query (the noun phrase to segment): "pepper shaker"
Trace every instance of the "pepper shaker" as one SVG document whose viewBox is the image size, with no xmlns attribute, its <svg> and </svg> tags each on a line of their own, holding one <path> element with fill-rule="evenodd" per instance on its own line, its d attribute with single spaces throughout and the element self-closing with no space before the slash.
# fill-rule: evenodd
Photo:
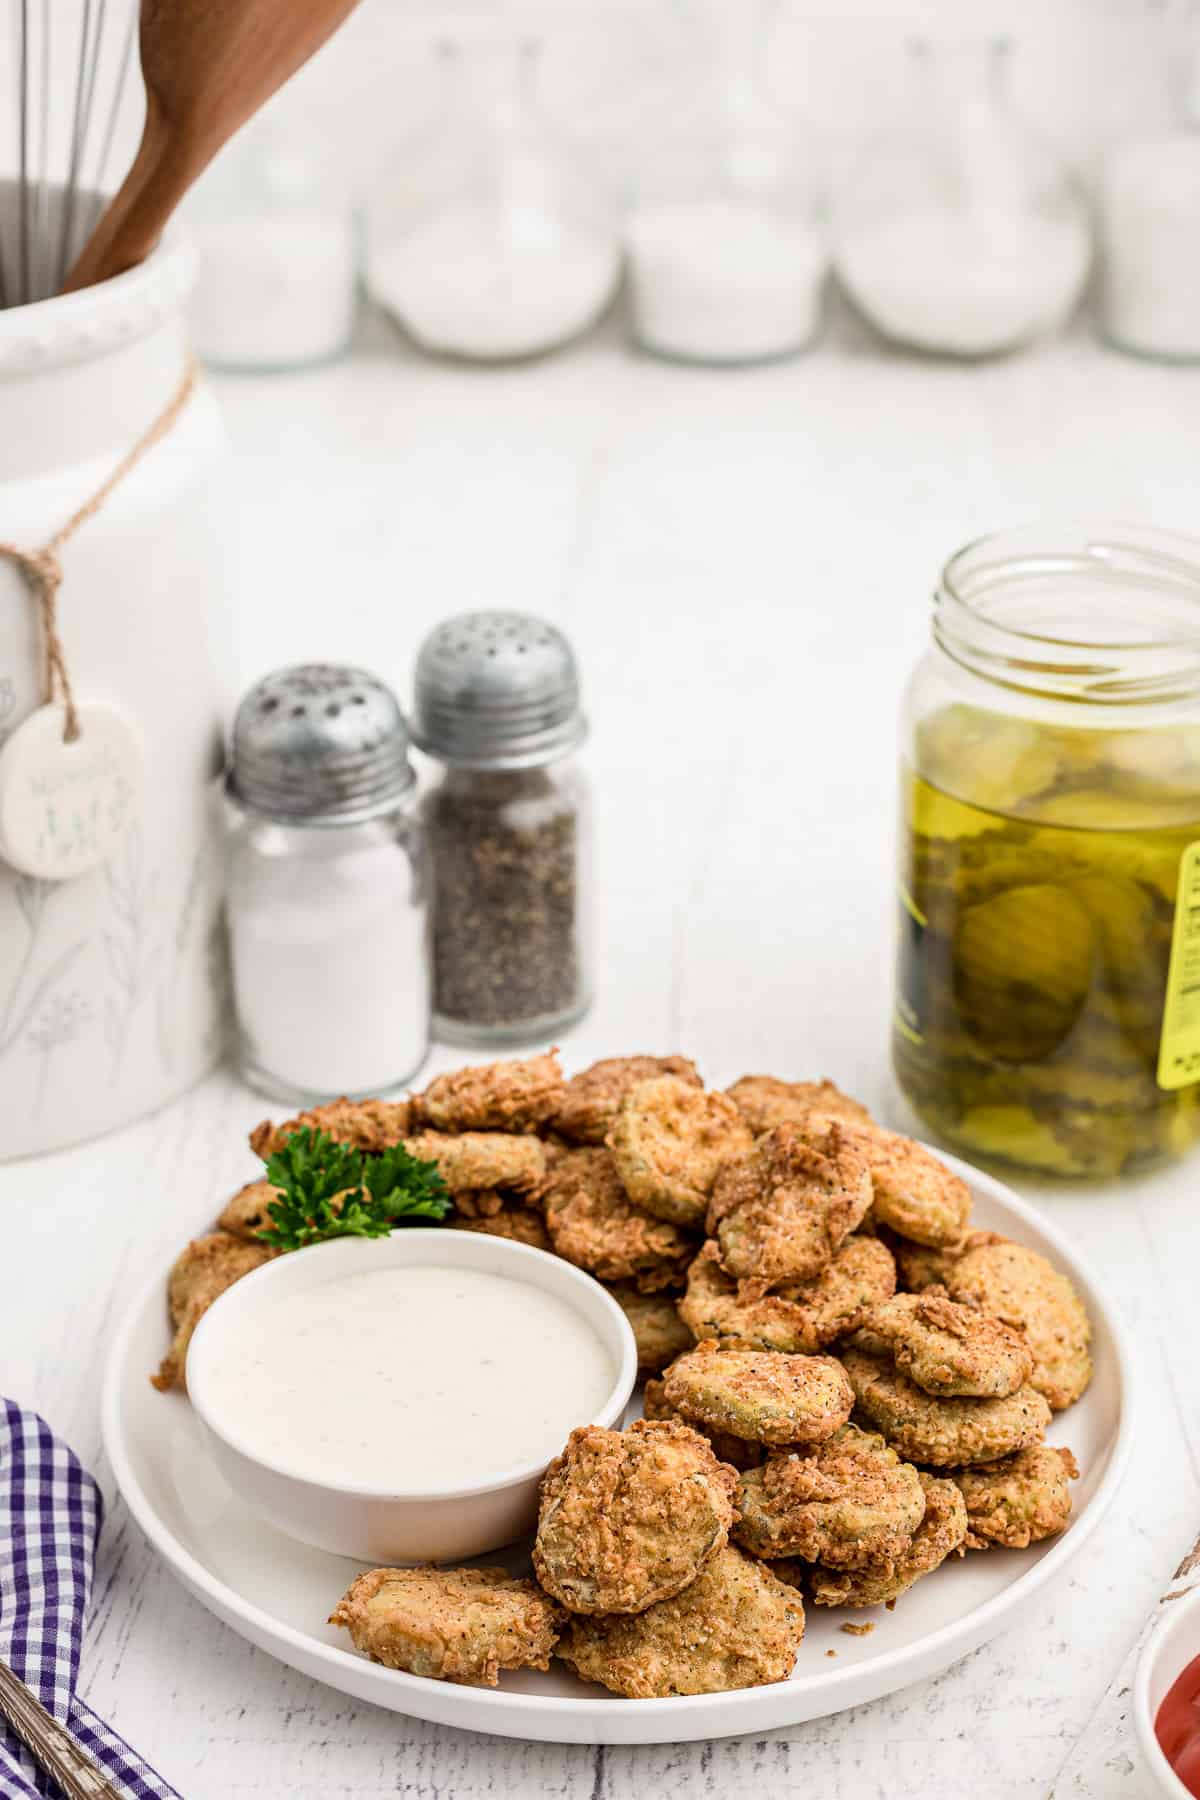
<svg viewBox="0 0 1200 1800">
<path fill-rule="evenodd" d="M 428 870 L 405 719 L 392 692 L 372 675 L 354 668 L 317 664 L 284 669 L 261 680 L 244 698 L 236 715 L 228 776 L 228 906 L 242 1076 L 254 1087 L 288 1104 L 311 1105 L 344 1094 L 354 1097 L 378 1094 L 411 1079 L 427 1055 L 431 998 Z"/>
<path fill-rule="evenodd" d="M 480 611 L 452 618 L 434 629 L 420 650 L 415 679 L 414 741 L 442 767 L 426 795 L 423 814 L 434 872 L 434 1022 L 436 1035 L 453 1043 L 511 1044 L 548 1038 L 584 1014 L 590 999 L 589 815 L 585 782 L 574 755 L 586 736 L 575 657 L 564 635 L 544 620 L 522 612 Z"/>
</svg>

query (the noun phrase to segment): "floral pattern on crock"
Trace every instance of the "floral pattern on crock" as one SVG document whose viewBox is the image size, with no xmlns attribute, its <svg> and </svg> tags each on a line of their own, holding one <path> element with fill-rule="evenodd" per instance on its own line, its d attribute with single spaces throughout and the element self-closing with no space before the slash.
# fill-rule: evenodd
<svg viewBox="0 0 1200 1800">
<path fill-rule="evenodd" d="M 39 975 L 35 974 L 47 907 L 59 884 L 22 874 L 13 882 L 13 894 L 23 924 L 25 942 L 0 1012 L 0 1058 L 4 1057 L 26 1034 L 39 1011 L 52 997 L 86 944 L 86 938 L 81 937 L 64 947 Z"/>
<path fill-rule="evenodd" d="M 103 944 L 113 984 L 104 999 L 103 1028 L 111 1059 L 111 1080 L 118 1081 L 134 1017 L 149 993 L 162 946 L 152 941 L 155 919 L 154 907 L 159 884 L 158 872 L 145 873 L 142 832 L 136 823 L 127 832 L 119 853 L 105 865 L 105 876 L 114 928 L 103 931 Z"/>
</svg>

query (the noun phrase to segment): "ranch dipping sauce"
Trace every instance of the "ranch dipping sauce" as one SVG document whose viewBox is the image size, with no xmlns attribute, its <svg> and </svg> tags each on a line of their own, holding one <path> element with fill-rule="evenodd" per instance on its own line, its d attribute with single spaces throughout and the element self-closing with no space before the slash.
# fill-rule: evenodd
<svg viewBox="0 0 1200 1800">
<path fill-rule="evenodd" d="M 558 1296 L 526 1282 L 472 1268 L 415 1266 L 374 1270 L 330 1279 L 251 1311 L 226 1333 L 208 1374 L 208 1403 L 215 1420 L 259 1457 L 299 1476 L 400 1492 L 429 1493 L 481 1485 L 519 1466 L 551 1459 L 572 1429 L 593 1419 L 611 1393 L 618 1371 L 593 1326 Z"/>
</svg>

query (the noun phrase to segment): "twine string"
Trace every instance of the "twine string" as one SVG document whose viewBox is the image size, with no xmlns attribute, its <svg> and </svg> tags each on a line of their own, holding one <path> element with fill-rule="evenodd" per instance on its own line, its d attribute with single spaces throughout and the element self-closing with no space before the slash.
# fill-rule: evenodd
<svg viewBox="0 0 1200 1800">
<path fill-rule="evenodd" d="M 80 735 L 79 717 L 64 647 L 58 626 L 58 602 L 64 574 L 60 553 L 83 525 L 96 515 L 122 482 L 172 429 L 193 393 L 197 378 L 197 364 L 190 357 L 180 382 L 163 409 L 98 488 L 41 547 L 30 549 L 0 540 L 0 556 L 12 562 L 22 576 L 38 609 L 43 651 L 43 702 L 62 701 L 65 717 L 64 742 L 74 742 Z"/>
</svg>

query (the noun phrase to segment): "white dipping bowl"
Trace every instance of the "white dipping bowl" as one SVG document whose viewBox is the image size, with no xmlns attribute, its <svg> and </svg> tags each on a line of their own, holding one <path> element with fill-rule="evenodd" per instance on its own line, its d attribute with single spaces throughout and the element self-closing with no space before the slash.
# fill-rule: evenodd
<svg viewBox="0 0 1200 1800">
<path fill-rule="evenodd" d="M 590 1323 L 610 1353 L 617 1374 L 609 1395 L 593 1417 L 576 1421 L 610 1427 L 619 1424 L 636 1380 L 637 1354 L 632 1328 L 617 1303 L 590 1275 L 543 1251 L 489 1235 L 443 1229 L 403 1228 L 382 1239 L 342 1238 L 288 1253 L 241 1278 L 208 1309 L 190 1341 L 186 1366 L 188 1393 L 220 1472 L 238 1496 L 280 1530 L 322 1550 L 376 1564 L 459 1561 L 508 1545 L 533 1528 L 538 1488 L 547 1460 L 499 1469 L 478 1485 L 425 1492 L 403 1491 L 303 1476 L 258 1453 L 252 1441 L 223 1420 L 210 1374 L 227 1332 L 256 1309 L 333 1279 L 384 1268 L 434 1266 L 480 1270 L 528 1284 L 557 1296 Z M 430 1359 L 437 1359 L 437 1343 L 429 1343 Z"/>
<path fill-rule="evenodd" d="M 1171 1800 L 1192 1800 L 1191 1792 L 1176 1775 L 1157 1741 L 1154 1722 L 1163 1700 L 1184 1668 L 1200 1653 L 1200 1587 L 1178 1600 L 1168 1600 L 1140 1655 L 1133 1686 L 1133 1713 L 1136 1731 L 1146 1769 L 1153 1776 L 1159 1792 Z"/>
</svg>

